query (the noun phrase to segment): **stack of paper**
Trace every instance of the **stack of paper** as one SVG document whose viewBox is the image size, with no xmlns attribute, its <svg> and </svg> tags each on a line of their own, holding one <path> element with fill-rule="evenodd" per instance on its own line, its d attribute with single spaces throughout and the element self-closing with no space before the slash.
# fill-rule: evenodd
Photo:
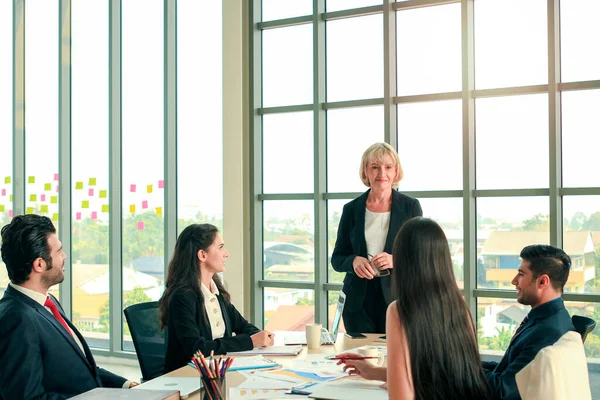
<svg viewBox="0 0 600 400">
<path fill-rule="evenodd" d="M 376 381 L 369 381 L 362 379 L 344 379 L 321 384 L 312 388 L 312 393 L 308 396 L 312 398 L 330 400 L 351 400 L 355 399 L 360 400 L 364 399 L 375 400 L 388 400 L 389 396 L 387 390 L 381 387 L 382 382 Z"/>
<path fill-rule="evenodd" d="M 240 355 L 266 355 L 289 356 L 295 356 L 299 354 L 302 349 L 302 345 L 298 345 L 296 346 L 274 346 L 257 348 L 248 351 L 234 352 L 227 353 L 227 355 L 233 356 Z"/>
</svg>

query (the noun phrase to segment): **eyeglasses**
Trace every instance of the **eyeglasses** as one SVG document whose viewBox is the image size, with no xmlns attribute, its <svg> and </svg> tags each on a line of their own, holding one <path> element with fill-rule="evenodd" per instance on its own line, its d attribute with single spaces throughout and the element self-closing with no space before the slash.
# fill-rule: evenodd
<svg viewBox="0 0 600 400">
<path fill-rule="evenodd" d="M 374 277 L 380 277 L 389 276 L 391 272 L 390 271 L 389 269 L 380 269 L 376 266 L 374 264 L 372 261 L 372 259 L 374 256 L 370 254 L 368 254 L 369 259 L 368 260 L 370 265 L 374 268 L 375 272 Z"/>
</svg>

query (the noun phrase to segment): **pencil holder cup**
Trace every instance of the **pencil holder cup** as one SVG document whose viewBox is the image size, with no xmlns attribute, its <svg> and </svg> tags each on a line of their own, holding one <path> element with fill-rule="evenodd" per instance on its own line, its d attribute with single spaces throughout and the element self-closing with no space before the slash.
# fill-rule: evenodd
<svg viewBox="0 0 600 400">
<path fill-rule="evenodd" d="M 222 377 L 215 378 L 201 377 L 202 384 L 203 386 L 201 392 L 203 400 L 223 400 L 227 399 L 227 395 L 226 378 Z"/>
</svg>

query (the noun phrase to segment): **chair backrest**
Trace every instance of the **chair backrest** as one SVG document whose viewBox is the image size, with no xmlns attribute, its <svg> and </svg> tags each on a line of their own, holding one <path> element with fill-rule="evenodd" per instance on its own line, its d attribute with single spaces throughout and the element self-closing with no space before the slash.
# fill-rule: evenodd
<svg viewBox="0 0 600 400">
<path fill-rule="evenodd" d="M 583 342 L 585 342 L 587 335 L 592 332 L 596 325 L 596 321 L 590 318 L 582 316 L 576 315 L 572 315 L 572 322 L 574 326 L 576 331 L 580 334 Z"/>
<path fill-rule="evenodd" d="M 148 302 L 134 305 L 127 307 L 124 312 L 131 334 L 132 339 L 142 374 L 142 381 L 147 381 L 163 374 L 164 370 L 165 355 L 166 349 L 165 332 L 160 329 L 159 320 L 159 311 L 157 302 Z"/>
</svg>

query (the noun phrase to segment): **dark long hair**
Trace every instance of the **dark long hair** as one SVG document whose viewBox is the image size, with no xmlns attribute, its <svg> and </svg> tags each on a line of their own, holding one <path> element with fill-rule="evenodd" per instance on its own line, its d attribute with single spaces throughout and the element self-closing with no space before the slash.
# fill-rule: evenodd
<svg viewBox="0 0 600 400">
<path fill-rule="evenodd" d="M 435 221 L 421 217 L 415 217 L 406 222 L 396 236 L 393 251 L 394 267 L 392 271 L 392 285 L 397 305 L 399 319 L 405 331 L 409 348 L 415 399 L 420 400 L 451 399 L 491 399 L 491 390 L 483 371 L 471 316 L 453 275 L 452 262 L 447 240 L 441 227 Z"/>
<path fill-rule="evenodd" d="M 158 304 L 160 311 L 160 324 L 162 329 L 168 325 L 169 306 L 173 293 L 182 290 L 190 290 L 198 294 L 203 302 L 203 297 L 201 293 L 200 284 L 201 273 L 200 270 L 200 263 L 197 254 L 199 250 L 207 250 L 213 243 L 219 230 L 214 225 L 208 224 L 194 224 L 187 227 L 182 231 L 177 240 L 172 258 L 168 266 L 165 290 Z M 230 303 L 230 295 L 224 287 L 220 277 L 216 273 L 212 278 L 218 289 L 220 294 L 226 303 Z"/>
</svg>

